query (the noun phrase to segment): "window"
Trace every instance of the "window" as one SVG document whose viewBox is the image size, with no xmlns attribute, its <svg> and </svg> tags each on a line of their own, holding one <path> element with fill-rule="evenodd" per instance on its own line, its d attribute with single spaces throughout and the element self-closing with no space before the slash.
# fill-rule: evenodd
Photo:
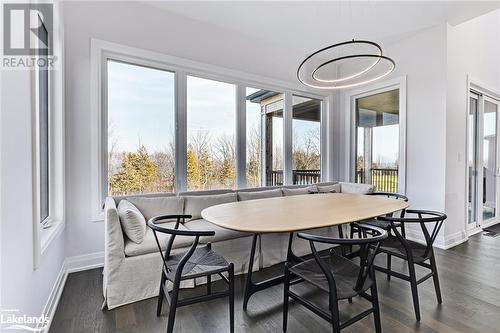
<svg viewBox="0 0 500 333">
<path fill-rule="evenodd" d="M 275 186 L 284 184 L 284 177 L 283 168 L 284 170 L 283 131 L 284 125 L 283 121 L 284 99 L 284 94 L 266 90 L 259 90 L 251 100 L 259 104 L 262 116 L 261 122 L 264 122 L 263 134 L 263 142 L 261 142 L 261 149 L 264 159 L 261 164 L 265 171 L 265 186 Z M 248 118 L 248 110 L 247 115 Z"/>
<path fill-rule="evenodd" d="M 232 189 L 236 188 L 236 160 L 235 156 L 236 114 L 236 85 L 192 76 L 187 76 L 187 186 L 188 190 Z"/>
<path fill-rule="evenodd" d="M 293 168 L 292 172 L 293 180 L 293 184 L 312 184 L 320 181 L 321 167 L 321 149 L 320 145 L 321 139 L 321 100 L 298 96 L 293 96 L 292 102 L 293 106 L 293 119 L 292 123 L 293 127 L 293 147 L 292 158 Z"/>
<path fill-rule="evenodd" d="M 283 184 L 283 94 L 264 89 L 246 88 L 246 125 L 247 161 L 246 165 L 247 187 L 257 187 L 267 185 L 273 185 Z M 262 180 L 262 173 L 263 167 L 266 171 L 266 177 Z M 265 160 L 261 159 L 264 152 Z M 263 130 L 263 124 L 265 124 L 265 128 Z"/>
<path fill-rule="evenodd" d="M 306 178 L 294 179 L 295 183 L 305 184 L 319 181 L 320 167 L 320 120 L 324 96 L 297 92 L 285 109 L 285 96 L 293 97 L 291 90 L 269 89 L 249 84 L 242 78 L 223 76 L 224 69 L 190 63 L 188 68 L 184 61 L 153 52 L 135 49 L 93 39 L 91 44 L 92 78 L 99 79 L 92 83 L 92 117 L 96 132 L 91 141 L 93 181 L 92 185 L 93 219 L 101 221 L 103 200 L 106 196 L 131 195 L 149 193 L 228 189 L 236 189 L 238 185 L 247 187 L 276 186 L 292 183 L 292 168 L 308 171 Z M 279 88 L 279 83 L 267 78 L 266 83 Z M 238 118 L 239 113 L 245 114 L 245 119 Z M 315 136 L 307 138 L 308 133 Z"/>
<path fill-rule="evenodd" d="M 398 192 L 399 187 L 400 135 L 400 130 L 399 89 L 387 91 L 358 98 L 355 101 L 356 144 L 355 177 L 356 182 L 361 183 L 373 184 L 378 191 L 391 192 Z"/>
<path fill-rule="evenodd" d="M 174 192 L 175 159 L 175 74 L 164 70 L 136 65 L 108 59 L 107 64 L 107 169 L 108 195 L 124 195 L 160 192 Z"/>
<path fill-rule="evenodd" d="M 41 66 L 38 69 L 37 81 L 38 121 L 38 137 L 37 139 L 38 161 L 39 205 L 39 222 L 44 222 L 49 217 L 50 211 L 50 167 L 49 162 L 50 158 L 49 153 L 49 120 L 49 68 Z M 49 36 L 45 25 L 41 22 L 39 39 L 46 45 L 49 45 Z M 45 64 L 48 64 L 48 49 L 39 48 L 38 56 L 45 59 Z"/>
</svg>

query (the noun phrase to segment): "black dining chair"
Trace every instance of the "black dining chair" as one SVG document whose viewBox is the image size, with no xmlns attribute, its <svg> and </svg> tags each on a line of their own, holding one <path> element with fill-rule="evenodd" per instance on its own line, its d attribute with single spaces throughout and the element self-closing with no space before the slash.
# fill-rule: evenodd
<svg viewBox="0 0 500 333">
<path fill-rule="evenodd" d="M 398 193 L 386 192 L 372 192 L 365 195 L 384 197 L 390 199 L 401 200 L 408 203 L 408 198 L 404 195 Z M 390 223 L 386 221 L 381 220 L 377 217 L 371 219 L 360 221 L 358 222 L 361 223 L 371 225 L 381 228 L 391 233 Z M 354 238 L 353 237 L 356 232 L 360 238 L 361 236 L 361 231 L 356 227 L 357 223 L 350 223 L 350 238 Z M 406 233 L 405 229 L 404 224 L 399 223 L 395 223 L 394 226 L 400 228 L 402 236 L 406 238 Z M 391 257 L 388 253 L 387 258 L 387 268 L 390 269 L 392 261 Z M 348 256 L 352 258 L 357 255 L 357 252 L 353 252 L 353 248 L 351 246 Z M 399 214 L 400 217 L 404 217 L 406 209 L 402 209 Z M 385 216 L 393 217 L 395 213 L 390 213 Z M 386 279 L 390 280 L 390 275 L 388 274 Z"/>
<path fill-rule="evenodd" d="M 234 267 L 233 263 L 228 263 L 223 257 L 211 250 L 210 243 L 198 247 L 200 237 L 207 236 L 215 236 L 215 231 L 209 231 L 179 230 L 180 223 L 184 223 L 185 219 L 191 218 L 191 215 L 164 215 L 154 217 L 148 220 L 148 225 L 153 231 L 163 262 L 157 309 L 157 316 L 160 316 L 164 296 L 170 305 L 167 329 L 167 333 L 173 332 L 176 310 L 179 307 L 223 297 L 229 297 L 230 326 L 230 333 L 234 332 Z M 199 296 L 182 299 L 178 299 L 181 280 L 195 279 L 201 277 L 207 277 L 207 291 L 206 295 Z M 185 236 L 194 238 L 193 242 L 188 251 L 180 253 L 171 254 L 172 246 L 176 236 Z M 227 290 L 218 292 L 212 292 L 211 283 L 211 276 L 217 274 L 228 284 Z M 175 219 L 176 221 L 174 229 L 167 228 L 156 223 L 159 221 Z M 169 235 L 165 250 L 163 250 L 157 232 Z M 169 280 L 172 284 L 172 290 L 170 296 L 165 284 Z M 227 273 L 227 277 L 222 273 Z"/>
<path fill-rule="evenodd" d="M 390 275 L 404 280 L 410 282 L 415 314 L 417 321 L 421 319 L 418 294 L 418 285 L 423 282 L 432 277 L 438 303 L 442 304 L 442 299 L 435 256 L 433 249 L 433 245 L 442 226 L 447 217 L 444 213 L 422 210 L 413 210 L 407 209 L 404 217 L 379 217 L 378 220 L 390 224 L 391 233 L 388 238 L 380 244 L 379 252 L 392 256 L 400 258 L 408 262 L 409 276 L 392 270 L 390 265 L 386 268 L 381 267 L 374 265 L 375 269 Z M 420 225 L 424 237 L 425 245 L 408 239 L 400 233 L 398 225 L 415 224 Z M 417 280 L 415 270 L 416 265 L 429 269 L 431 272 Z M 427 225 L 433 225 L 429 230 Z"/>
<path fill-rule="evenodd" d="M 283 322 L 283 331 L 287 331 L 287 325 L 289 302 L 289 298 L 304 306 L 319 316 L 332 324 L 333 332 L 336 333 L 367 316 L 373 313 L 376 333 L 381 333 L 380 313 L 375 276 L 373 265 L 380 243 L 388 237 L 387 231 L 374 226 L 359 224 L 358 227 L 371 233 L 362 233 L 366 238 L 347 239 L 343 238 L 332 238 L 302 233 L 298 233 L 298 237 L 309 241 L 313 258 L 297 264 L 286 263 L 285 268 Z M 290 285 L 306 282 L 329 294 L 329 311 L 325 311 L 305 298 L 290 290 Z M 360 296 L 371 302 L 372 307 L 341 323 L 339 312 L 339 300 L 350 300 L 356 296 Z M 360 247 L 360 259 L 359 264 L 343 256 L 331 251 L 326 255 L 320 255 L 316 248 L 315 243 L 321 243 L 344 246 L 355 245 Z"/>
<path fill-rule="evenodd" d="M 388 198 L 390 199 L 401 200 L 408 203 L 408 198 L 404 195 L 398 193 L 384 192 L 372 192 L 365 194 L 371 196 L 376 196 Z M 381 220 L 378 218 L 373 218 L 368 220 L 360 221 L 361 223 L 376 226 L 390 232 L 390 223 L 386 221 Z M 357 230 L 355 222 L 351 226 L 350 234 L 350 238 L 353 238 L 353 235 L 357 232 L 359 236 L 359 230 Z M 406 232 L 404 228 L 404 225 L 399 223 L 394 224 L 401 229 L 401 233 L 405 238 Z M 404 217 L 405 209 L 400 212 L 400 217 Z M 386 215 L 391 217 L 394 216 L 394 212 Z"/>
</svg>

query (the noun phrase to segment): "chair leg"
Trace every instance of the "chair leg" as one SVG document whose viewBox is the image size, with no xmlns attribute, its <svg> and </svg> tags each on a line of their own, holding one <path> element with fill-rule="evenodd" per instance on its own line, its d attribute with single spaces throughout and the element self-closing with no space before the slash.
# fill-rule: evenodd
<svg viewBox="0 0 500 333">
<path fill-rule="evenodd" d="M 180 286 L 180 282 L 178 281 L 174 283 L 172 291 L 170 306 L 168 319 L 167 328 L 167 333 L 172 333 L 173 331 L 177 305 L 179 288 Z"/>
<path fill-rule="evenodd" d="M 392 259 L 391 254 L 388 253 L 387 256 L 387 270 L 390 271 L 391 269 L 392 263 Z M 391 280 L 391 275 L 388 271 L 387 276 L 387 280 Z"/>
<path fill-rule="evenodd" d="M 164 296 L 164 285 L 166 281 L 166 277 L 162 268 L 162 274 L 160 283 L 158 300 L 157 309 L 157 316 L 160 316 L 161 314 L 162 307 Z"/>
<path fill-rule="evenodd" d="M 420 313 L 419 302 L 418 295 L 417 282 L 415 270 L 415 266 L 413 262 L 413 260 L 409 260 L 408 263 L 409 272 L 410 276 L 410 280 L 412 295 L 416 320 L 419 321 L 421 320 Z"/>
<path fill-rule="evenodd" d="M 230 323 L 230 333 L 234 333 L 234 264 L 230 262 L 229 269 L 229 303 Z"/>
<path fill-rule="evenodd" d="M 283 311 L 283 331 L 286 332 L 287 330 L 288 308 L 289 302 L 289 294 L 288 296 L 289 291 L 290 277 L 290 273 L 288 265 L 288 263 L 285 264 L 284 283 L 284 290 Z"/>
<path fill-rule="evenodd" d="M 338 225 L 338 230 L 339 238 L 344 238 L 343 230 L 342 225 Z M 347 253 L 346 251 L 346 247 L 342 245 L 341 246 L 341 250 L 342 256 L 344 256 L 345 257 Z"/>
<path fill-rule="evenodd" d="M 350 230 L 350 239 L 353 239 L 354 237 L 354 231 L 355 233 L 354 227 L 351 223 L 349 226 Z M 348 246 L 350 247 L 350 250 L 349 250 L 351 254 L 353 251 L 353 247 L 352 245 Z"/>
<path fill-rule="evenodd" d="M 212 293 L 211 288 L 211 275 L 208 275 L 207 278 L 207 295 L 210 295 Z"/>
<path fill-rule="evenodd" d="M 332 294 L 330 290 L 330 307 L 332 323 L 332 332 L 335 333 L 340 333 L 340 320 L 338 306 L 338 300 L 334 299 Z"/>
<path fill-rule="evenodd" d="M 381 333 L 382 331 L 381 325 L 380 306 L 379 308 L 378 293 L 375 279 L 375 275 L 373 271 L 373 283 L 371 289 L 372 305 L 374 310 L 373 314 L 374 318 L 375 330 L 376 333 Z"/>
<path fill-rule="evenodd" d="M 436 262 L 435 257 L 433 252 L 430 259 L 433 275 L 433 280 L 435 288 L 436 295 L 438 303 L 441 304 L 442 302 L 442 298 L 441 293 L 439 280 Z"/>
</svg>

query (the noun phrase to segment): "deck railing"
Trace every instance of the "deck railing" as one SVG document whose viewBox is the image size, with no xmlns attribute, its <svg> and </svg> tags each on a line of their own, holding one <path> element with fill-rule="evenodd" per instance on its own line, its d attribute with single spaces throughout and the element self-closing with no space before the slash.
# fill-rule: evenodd
<svg viewBox="0 0 500 333">
<path fill-rule="evenodd" d="M 394 193 L 398 192 L 398 169 L 392 168 L 371 168 L 371 183 L 375 186 L 377 191 L 389 192 Z M 292 170 L 293 184 L 312 184 L 320 182 L 320 170 Z M 279 186 L 284 184 L 283 174 L 283 170 L 273 170 L 268 177 L 267 186 Z M 366 183 L 364 170 L 362 169 L 356 171 L 356 183 Z"/>
<path fill-rule="evenodd" d="M 398 169 L 392 168 L 371 168 L 371 183 L 375 186 L 377 191 L 388 192 L 394 193 L 398 192 Z M 356 171 L 356 182 L 361 183 L 366 183 L 365 177 L 365 173 L 363 169 Z"/>
<path fill-rule="evenodd" d="M 292 174 L 293 184 L 312 184 L 320 182 L 320 174 L 321 176 L 320 170 L 292 170 Z M 273 170 L 268 180 L 268 186 L 278 186 L 284 184 L 283 174 L 283 170 Z"/>
</svg>

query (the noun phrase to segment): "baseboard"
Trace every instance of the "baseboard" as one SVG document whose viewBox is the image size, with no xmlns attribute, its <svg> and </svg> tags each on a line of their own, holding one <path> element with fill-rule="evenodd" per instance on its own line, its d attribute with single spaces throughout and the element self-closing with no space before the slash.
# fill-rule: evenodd
<svg viewBox="0 0 500 333">
<path fill-rule="evenodd" d="M 47 301 L 44 307 L 42 314 L 49 319 L 48 323 L 45 327 L 45 330 L 42 326 L 41 328 L 41 324 L 37 325 L 36 329 L 45 332 L 49 332 L 50 326 L 54 317 L 58 304 L 64 288 L 67 277 L 67 273 L 65 267 L 65 262 L 63 262 L 61 269 L 58 274 L 56 280 L 50 293 Z"/>
<path fill-rule="evenodd" d="M 460 231 L 450 235 L 447 235 L 443 240 L 442 236 L 437 238 L 434 244 L 435 247 L 446 250 L 458 245 L 464 242 L 468 239 L 467 233 L 464 231 Z M 406 237 L 410 240 L 424 244 L 425 244 L 425 240 L 423 235 L 421 231 L 417 231 L 408 229 L 406 231 Z"/>
<path fill-rule="evenodd" d="M 43 315 L 49 318 L 49 321 L 44 330 L 40 326 L 36 328 L 46 333 L 48 333 L 60 299 L 67 279 L 68 274 L 75 272 L 101 267 L 104 265 L 104 252 L 93 253 L 79 256 L 69 257 L 65 259 L 51 291 L 43 311 Z"/>
<path fill-rule="evenodd" d="M 77 256 L 71 257 L 66 258 L 65 263 L 65 267 L 67 274 L 71 273 L 81 271 L 92 269 L 104 266 L 104 252 L 95 252 L 97 253 L 92 253 L 84 255 Z"/>
</svg>

